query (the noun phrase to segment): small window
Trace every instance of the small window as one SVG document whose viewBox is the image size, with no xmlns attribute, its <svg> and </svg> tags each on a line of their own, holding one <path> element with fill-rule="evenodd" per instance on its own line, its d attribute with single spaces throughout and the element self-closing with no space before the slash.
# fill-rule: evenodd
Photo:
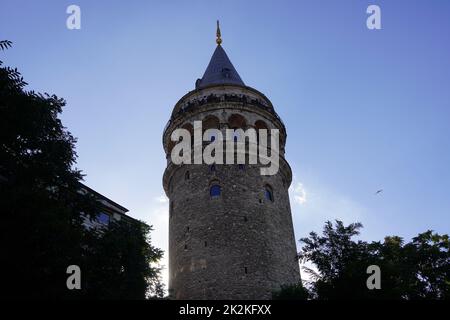
<svg viewBox="0 0 450 320">
<path fill-rule="evenodd" d="M 106 213 L 100 212 L 102 213 L 98 214 L 96 218 L 97 222 L 103 225 L 108 225 L 110 221 L 110 215 Z"/>
<path fill-rule="evenodd" d="M 228 68 L 223 68 L 222 71 L 223 77 L 226 78 L 230 78 L 231 76 L 231 70 Z"/>
<path fill-rule="evenodd" d="M 248 271 L 247 267 L 244 267 L 244 271 L 246 275 L 248 272 Z"/>
<path fill-rule="evenodd" d="M 186 171 L 185 174 L 185 180 L 189 180 L 190 179 L 190 175 L 189 171 Z"/>
<path fill-rule="evenodd" d="M 216 168 L 214 164 L 210 166 L 210 170 L 211 172 L 215 172 L 216 170 Z"/>
<path fill-rule="evenodd" d="M 207 246 L 207 242 L 205 240 L 204 245 L 206 248 Z"/>
<path fill-rule="evenodd" d="M 274 201 L 272 188 L 270 186 L 266 185 L 265 188 L 264 192 L 265 194 L 265 198 L 268 200 L 272 202 Z"/>
<path fill-rule="evenodd" d="M 211 185 L 210 192 L 210 196 L 213 197 L 219 197 L 221 194 L 221 187 L 218 185 L 213 185 L 212 187 Z"/>
</svg>

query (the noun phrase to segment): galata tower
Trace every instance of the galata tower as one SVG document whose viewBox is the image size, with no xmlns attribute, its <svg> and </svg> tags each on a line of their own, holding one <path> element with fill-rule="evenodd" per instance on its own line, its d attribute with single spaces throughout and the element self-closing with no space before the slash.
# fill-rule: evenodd
<svg viewBox="0 0 450 320">
<path fill-rule="evenodd" d="M 271 299 L 273 291 L 279 290 L 281 285 L 297 284 L 300 278 L 288 190 L 292 179 L 292 172 L 285 158 L 286 129 L 269 99 L 257 90 L 245 85 L 224 50 L 218 24 L 216 41 L 217 46 L 202 78 L 196 81 L 194 90 L 190 91 L 177 102 L 163 134 L 163 144 L 167 160 L 163 181 L 165 192 L 170 201 L 169 210 L 169 294 L 176 299 Z M 262 175 L 260 170 L 261 164 L 193 164 L 174 164 L 171 158 L 171 151 L 177 143 L 171 140 L 173 130 L 180 128 L 187 129 L 194 137 L 194 121 L 201 121 L 203 131 L 214 128 L 222 131 L 225 138 L 225 129 L 279 129 L 279 171 L 273 175 Z M 211 137 L 210 141 L 200 142 L 203 148 L 216 137 Z"/>
</svg>

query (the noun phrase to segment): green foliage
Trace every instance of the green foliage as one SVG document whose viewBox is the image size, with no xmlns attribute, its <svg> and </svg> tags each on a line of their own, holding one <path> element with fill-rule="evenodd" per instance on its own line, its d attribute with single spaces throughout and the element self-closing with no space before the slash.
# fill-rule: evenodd
<svg viewBox="0 0 450 320">
<path fill-rule="evenodd" d="M 5 272 L 6 283 L 2 286 L 3 294 L 9 297 L 28 297 L 33 298 L 64 297 L 68 291 L 65 285 L 66 271 L 67 266 L 80 260 L 82 249 L 79 245 L 83 234 L 80 213 L 94 214 L 95 204 L 89 197 L 84 197 L 76 192 L 81 175 L 80 171 L 73 169 L 76 157 L 74 150 L 75 139 L 65 130 L 57 116 L 61 112 L 65 102 L 55 96 L 43 95 L 23 91 L 24 84 L 19 73 L 14 69 L 1 67 L 0 72 L 0 185 L 2 216 L 2 223 L 0 227 L 0 241 L 4 244 L 0 262 Z"/>
<path fill-rule="evenodd" d="M 10 48 L 12 46 L 12 42 L 8 40 L 1 40 L 0 43 L 0 50 L 4 50 Z"/>
<path fill-rule="evenodd" d="M 309 296 L 309 292 L 308 291 L 302 284 L 303 283 L 297 283 L 299 284 L 289 285 L 285 285 L 281 286 L 280 290 L 272 292 L 272 299 L 275 300 L 308 300 Z"/>
<path fill-rule="evenodd" d="M 160 258 L 161 252 L 150 245 L 149 233 L 151 228 L 142 223 L 137 226 L 120 224 L 114 225 L 102 234 L 85 228 L 80 212 L 94 219 L 98 212 L 98 203 L 91 194 L 83 195 L 79 191 L 82 175 L 80 170 L 74 168 L 76 157 L 75 146 L 76 140 L 65 128 L 58 117 L 66 103 L 58 96 L 24 91 L 25 84 L 18 70 L 0 66 L 0 204 L 2 219 L 0 226 L 0 239 L 3 248 L 0 260 L 2 267 L 2 295 L 11 298 L 37 298 L 42 299 L 117 296 L 132 298 L 144 298 L 148 288 L 158 272 L 147 264 Z M 66 268 L 73 264 L 81 266 L 83 280 L 86 273 L 87 281 L 81 291 L 69 291 L 66 286 Z M 0 49 L 4 50 L 12 45 L 10 41 L 0 41 Z M 98 271 L 99 279 L 95 278 L 94 270 Z M 109 256 L 102 257 L 101 250 Z M 111 289 L 116 293 L 107 293 Z"/>
<path fill-rule="evenodd" d="M 81 269 L 85 270 L 84 279 L 86 285 L 86 297 L 91 298 L 114 299 L 145 299 L 149 293 L 161 296 L 159 285 L 159 269 L 151 266 L 162 257 L 162 251 L 150 245 L 150 227 L 144 223 L 137 223 L 123 219 L 109 223 L 109 227 L 94 233 L 89 233 L 87 242 L 90 253 L 86 258 L 84 265 Z"/>
<path fill-rule="evenodd" d="M 362 226 L 359 222 L 345 227 L 341 221 L 336 221 L 335 225 L 328 221 L 325 225 L 322 237 L 311 231 L 310 237 L 299 240 L 304 244 L 298 256 L 304 261 L 311 261 L 319 272 L 308 269 L 312 278 L 309 288 L 311 297 L 319 299 L 449 299 L 450 289 L 450 259 L 448 235 L 439 235 L 430 231 L 420 234 L 409 243 L 404 244 L 403 238 L 395 236 L 385 238 L 384 242 L 373 242 L 355 241 L 351 239 L 358 234 Z M 381 290 L 369 290 L 366 285 L 366 281 L 369 275 L 365 272 L 370 265 L 378 265 L 381 270 Z"/>
<path fill-rule="evenodd" d="M 2 81 L 3 89 L 5 91 L 18 89 L 19 90 L 24 88 L 27 84 L 23 79 L 23 78 L 16 68 L 5 67 L 0 74 L 1 77 L 5 78 L 1 80 L 8 80 L 6 81 Z M 2 40 L 0 43 L 0 50 L 6 50 L 12 46 L 12 42 L 8 40 Z M 0 60 L 0 66 L 3 66 L 3 61 Z"/>
</svg>

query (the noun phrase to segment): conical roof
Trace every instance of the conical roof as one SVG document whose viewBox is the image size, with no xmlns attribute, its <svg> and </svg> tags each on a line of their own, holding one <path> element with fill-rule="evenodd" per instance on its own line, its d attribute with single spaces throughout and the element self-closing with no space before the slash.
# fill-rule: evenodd
<svg viewBox="0 0 450 320">
<path fill-rule="evenodd" d="M 218 44 L 213 54 L 204 74 L 202 78 L 197 80 L 196 84 L 196 88 L 204 87 L 209 85 L 220 84 L 235 84 L 244 86 L 245 85 L 241 78 L 228 57 L 225 51 L 220 44 Z"/>
</svg>

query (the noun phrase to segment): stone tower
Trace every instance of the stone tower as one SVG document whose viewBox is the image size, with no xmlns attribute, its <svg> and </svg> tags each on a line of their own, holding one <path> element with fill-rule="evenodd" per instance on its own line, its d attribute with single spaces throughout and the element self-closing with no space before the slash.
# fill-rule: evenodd
<svg viewBox="0 0 450 320">
<path fill-rule="evenodd" d="M 169 292 L 175 299 L 270 299 L 273 291 L 279 289 L 281 285 L 298 283 L 300 278 L 288 191 L 292 176 L 290 167 L 284 157 L 284 148 L 287 137 L 285 127 L 269 99 L 262 93 L 245 85 L 221 45 L 220 29 L 217 28 L 217 46 L 202 78 L 196 81 L 194 90 L 190 91 L 177 102 L 163 134 L 163 143 L 168 163 L 163 178 L 164 189 L 170 201 L 169 218 Z M 176 142 L 171 142 L 171 133 L 178 128 L 184 128 L 193 134 L 193 121 L 202 121 L 203 130 L 213 128 L 223 131 L 229 128 L 279 129 L 279 170 L 276 175 L 260 175 L 260 164 L 248 165 L 230 164 L 189 164 L 175 165 L 171 160 L 171 151 Z M 209 142 L 203 142 L 204 147 Z"/>
</svg>

